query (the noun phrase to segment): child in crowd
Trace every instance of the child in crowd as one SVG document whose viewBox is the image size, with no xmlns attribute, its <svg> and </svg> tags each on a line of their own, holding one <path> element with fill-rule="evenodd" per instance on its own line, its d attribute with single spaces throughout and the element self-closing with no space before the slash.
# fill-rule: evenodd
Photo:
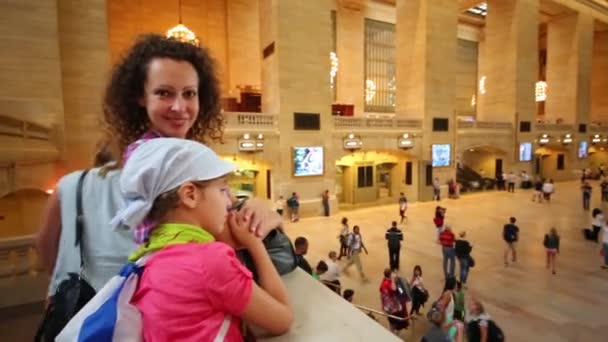
<svg viewBox="0 0 608 342">
<path fill-rule="evenodd" d="M 321 276 L 324 274 L 328 271 L 328 266 L 326 262 L 325 264 L 325 261 L 320 260 L 322 261 L 319 261 L 315 269 L 312 274 L 313 278 L 314 278 L 319 281 L 321 281 Z"/>
<path fill-rule="evenodd" d="M 546 263 L 546 268 L 552 270 L 552 274 L 556 274 L 555 267 L 556 269 L 556 257 L 558 253 L 559 255 L 560 238 L 555 228 L 551 228 L 549 234 L 546 234 L 544 238 L 543 244 L 546 249 L 547 262 Z"/>
<path fill-rule="evenodd" d="M 428 293 L 423 284 L 422 271 L 421 267 L 417 264 L 414 268 L 412 277 L 410 283 L 412 290 L 412 308 L 410 312 L 411 316 L 414 312 L 418 315 L 423 315 L 420 311 L 420 307 L 424 305 L 428 298 Z"/>
<path fill-rule="evenodd" d="M 456 320 L 458 315 L 461 322 L 465 316 L 465 294 L 464 290 L 463 285 L 460 281 L 457 281 L 456 287 L 456 291 L 454 295 L 455 302 L 454 311 L 454 320 L 455 318 Z"/>
<path fill-rule="evenodd" d="M 115 227 L 124 226 L 134 228 L 144 220 L 157 223 L 152 226 L 146 241 L 129 259 L 144 265 L 130 302 L 141 315 L 141 322 L 128 325 L 130 329 L 141 329 L 142 340 L 149 341 L 186 340 L 208 341 L 217 340 L 242 341 L 241 319 L 274 335 L 284 334 L 290 327 L 293 317 L 286 290 L 260 238 L 249 232 L 245 224 L 234 215 L 239 206 L 232 207 L 226 175 L 233 171 L 234 166 L 222 160 L 209 148 L 195 141 L 170 138 L 157 138 L 142 143 L 133 151 L 120 176 L 121 191 L 126 198 L 125 206 L 110 223 Z M 253 281 L 251 272 L 240 263 L 235 254 L 234 246 L 244 247 L 251 253 L 260 279 L 259 286 Z M 119 320 L 125 319 L 125 315 L 119 315 Z"/>
<path fill-rule="evenodd" d="M 439 240 L 439 235 L 443 229 L 444 226 L 445 216 L 447 209 L 439 206 L 437 206 L 435 211 L 435 215 L 433 219 L 433 221 L 435 225 L 437 233 L 437 240 Z"/>
<path fill-rule="evenodd" d="M 281 195 L 275 203 L 275 208 L 277 213 L 283 218 L 285 200 L 284 199 L 282 195 Z"/>
</svg>

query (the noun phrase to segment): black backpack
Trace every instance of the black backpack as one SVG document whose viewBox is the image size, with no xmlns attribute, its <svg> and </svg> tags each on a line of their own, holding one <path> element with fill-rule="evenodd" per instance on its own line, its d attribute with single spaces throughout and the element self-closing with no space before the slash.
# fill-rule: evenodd
<svg viewBox="0 0 608 342">
<path fill-rule="evenodd" d="M 488 324 L 488 333 L 487 342 L 501 342 L 506 341 L 502 329 L 492 320 L 487 320 Z M 467 334 L 470 342 L 476 342 L 481 340 L 481 332 L 479 324 L 480 320 L 475 320 L 468 323 L 467 328 Z"/>
</svg>

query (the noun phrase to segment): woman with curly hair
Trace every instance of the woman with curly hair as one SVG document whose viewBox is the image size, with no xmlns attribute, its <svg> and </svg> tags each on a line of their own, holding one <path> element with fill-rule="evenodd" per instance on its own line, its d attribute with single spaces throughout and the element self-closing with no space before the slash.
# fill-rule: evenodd
<svg viewBox="0 0 608 342">
<path fill-rule="evenodd" d="M 223 119 L 220 112 L 220 86 L 215 74 L 215 64 L 206 49 L 153 34 L 147 34 L 140 37 L 113 70 L 104 98 L 103 108 L 105 123 L 112 139 L 117 142 L 121 154 L 125 159 L 143 141 L 157 137 L 169 137 L 198 140 L 221 140 Z M 49 200 L 38 237 L 38 246 L 41 258 L 48 270 L 54 270 L 48 295 L 53 296 L 58 284 L 71 272 L 80 273 L 97 290 L 119 270 L 135 247 L 133 243 L 131 232 L 113 231 L 108 228 L 108 223 L 122 205 L 118 181 L 123 158 L 117 164 L 92 169 L 81 179 L 82 187 L 77 185 L 84 171 L 77 171 L 65 176 L 59 181 L 57 190 Z M 249 223 L 250 231 L 260 237 L 281 224 L 281 218 L 258 199 L 251 199 L 244 204 L 239 212 L 239 219 Z M 82 269 L 79 264 L 78 250 L 74 248 L 77 197 L 82 197 L 82 211 L 85 223 L 82 238 Z M 149 231 L 149 224 L 136 229 L 136 242 L 143 243 Z"/>
</svg>

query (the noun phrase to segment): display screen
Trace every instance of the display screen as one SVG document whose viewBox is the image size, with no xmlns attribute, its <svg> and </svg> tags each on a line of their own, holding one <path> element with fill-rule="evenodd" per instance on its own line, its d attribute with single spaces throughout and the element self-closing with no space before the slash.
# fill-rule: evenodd
<svg viewBox="0 0 608 342">
<path fill-rule="evenodd" d="M 446 167 L 450 165 L 451 153 L 451 144 L 432 144 L 432 167 Z"/>
<path fill-rule="evenodd" d="M 519 161 L 524 162 L 531 161 L 532 159 L 532 143 L 528 142 L 524 142 L 519 144 Z"/>
<path fill-rule="evenodd" d="M 588 142 L 586 141 L 580 141 L 579 143 L 578 154 L 578 158 L 587 158 L 588 156 Z"/>
<path fill-rule="evenodd" d="M 294 176 L 319 176 L 324 174 L 324 154 L 323 147 L 315 146 L 309 146 L 305 147 L 293 147 L 294 163 Z"/>
</svg>

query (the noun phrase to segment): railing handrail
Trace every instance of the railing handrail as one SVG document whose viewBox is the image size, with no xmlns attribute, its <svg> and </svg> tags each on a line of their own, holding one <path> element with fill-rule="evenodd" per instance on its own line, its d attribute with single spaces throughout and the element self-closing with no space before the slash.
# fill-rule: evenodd
<svg viewBox="0 0 608 342">
<path fill-rule="evenodd" d="M 32 234 L 30 235 L 18 236 L 14 237 L 4 238 L 0 238 L 0 250 L 4 250 L 11 249 L 27 247 L 33 247 L 36 235 Z"/>
<path fill-rule="evenodd" d="M 409 320 L 414 316 L 411 316 L 411 315 L 406 318 L 396 316 L 388 314 L 384 312 L 365 307 L 360 305 L 354 304 L 353 305 L 359 309 L 373 313 L 375 313 L 386 317 L 391 318 L 402 321 L 405 321 Z"/>
</svg>

